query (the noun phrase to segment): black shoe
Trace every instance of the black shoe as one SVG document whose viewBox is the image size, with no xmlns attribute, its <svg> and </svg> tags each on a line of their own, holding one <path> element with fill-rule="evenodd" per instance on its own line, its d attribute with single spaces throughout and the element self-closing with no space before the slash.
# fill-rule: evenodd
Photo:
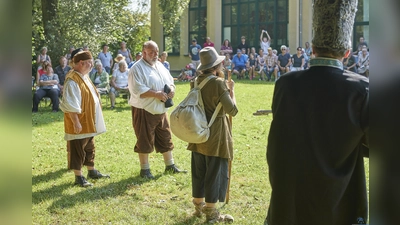
<svg viewBox="0 0 400 225">
<path fill-rule="evenodd" d="M 113 106 L 111 106 L 110 109 L 112 110 L 116 107 Z"/>
<path fill-rule="evenodd" d="M 141 177 L 144 178 L 150 179 L 154 179 L 154 176 L 151 174 L 150 169 L 141 169 L 140 174 Z"/>
<path fill-rule="evenodd" d="M 187 173 L 187 171 L 185 170 L 181 170 L 175 166 L 175 164 L 167 166 L 166 166 L 165 170 L 166 174 L 167 172 L 172 173 Z"/>
<path fill-rule="evenodd" d="M 78 185 L 82 187 L 87 187 L 92 186 L 92 184 L 88 182 L 84 176 L 75 176 L 75 181 L 74 185 Z"/>
<path fill-rule="evenodd" d="M 88 170 L 88 177 L 92 179 L 106 178 L 110 178 L 110 176 L 109 175 L 100 173 L 98 170 Z"/>
</svg>

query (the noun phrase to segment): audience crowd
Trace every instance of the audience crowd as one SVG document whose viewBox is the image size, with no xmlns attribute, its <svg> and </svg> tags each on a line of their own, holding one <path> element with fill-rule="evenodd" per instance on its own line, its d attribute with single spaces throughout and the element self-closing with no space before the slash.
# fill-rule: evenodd
<svg viewBox="0 0 400 225">
<path fill-rule="evenodd" d="M 223 64 L 226 78 L 228 69 L 239 79 L 248 79 L 252 80 L 258 78 L 259 81 L 276 81 L 282 75 L 288 72 L 304 70 L 309 68 L 309 62 L 314 56 L 309 42 L 305 42 L 304 48 L 301 46 L 297 47 L 295 53 L 291 54 L 289 48 L 285 45 L 280 46 L 280 54 L 276 48 L 271 47 L 271 38 L 267 30 L 262 30 L 260 36 L 260 41 L 258 46 L 254 47 L 249 46 L 246 41 L 246 37 L 242 36 L 239 44 L 235 49 L 231 44 L 230 40 L 226 39 L 222 42 L 219 52 L 220 55 L 225 56 Z M 103 45 L 94 62 L 94 66 L 89 74 L 92 81 L 98 89 L 99 93 L 108 95 L 111 101 L 111 109 L 115 108 L 115 97 L 121 93 L 126 93 L 126 76 L 127 72 L 136 62 L 142 58 L 142 52 L 135 53 L 135 58 L 132 57 L 131 50 L 126 47 L 126 43 L 122 41 L 118 50 L 117 55 L 114 60 L 107 44 Z M 71 56 L 71 52 L 75 50 L 74 46 L 70 46 L 68 53 L 60 57 L 57 65 L 53 71 L 51 58 L 47 54 L 48 48 L 42 47 L 36 59 L 37 68 L 35 77 L 32 77 L 32 85 L 36 85 L 33 100 L 32 112 L 37 112 L 40 101 L 44 98 L 50 98 L 54 113 L 58 111 L 58 98 L 62 96 L 65 76 L 71 68 L 68 64 Z M 355 51 L 343 60 L 344 69 L 369 77 L 369 50 L 368 45 L 364 38 L 360 37 L 359 42 Z M 181 81 L 189 81 L 193 79 L 199 74 L 195 73 L 200 62 L 199 53 L 202 48 L 207 47 L 215 47 L 209 36 L 202 45 L 198 44 L 196 39 L 192 39 L 188 55 L 191 61 L 181 71 L 176 80 Z M 170 70 L 170 65 L 167 59 L 168 53 L 164 51 L 159 57 L 159 61 L 164 65 L 167 70 Z M 85 45 L 81 49 L 89 51 L 89 47 Z M 49 83 L 56 83 L 50 88 Z M 49 82 L 49 77 L 52 80 L 58 80 Z M 57 99 L 53 96 L 57 95 Z"/>
</svg>

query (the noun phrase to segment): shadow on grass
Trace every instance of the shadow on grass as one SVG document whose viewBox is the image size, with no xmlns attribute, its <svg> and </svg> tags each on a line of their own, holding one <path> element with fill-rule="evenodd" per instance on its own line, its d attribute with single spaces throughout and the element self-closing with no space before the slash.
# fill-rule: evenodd
<svg viewBox="0 0 400 225">
<path fill-rule="evenodd" d="M 205 219 L 204 215 L 200 220 L 204 220 L 204 223 L 198 221 L 200 219 L 194 216 L 190 216 L 192 217 L 188 217 L 181 221 L 177 221 L 176 223 L 173 223 L 173 225 L 185 225 L 202 224 L 207 224 L 205 223 Z"/>
<path fill-rule="evenodd" d="M 47 182 L 51 180 L 55 180 L 60 177 L 69 170 L 65 168 L 64 169 L 60 169 L 56 171 L 49 172 L 45 174 L 41 175 L 37 175 L 32 177 L 32 186 L 36 185 L 43 182 Z"/>
<path fill-rule="evenodd" d="M 48 199 L 59 199 L 52 203 L 52 205 L 48 207 L 48 211 L 52 212 L 61 209 L 74 207 L 76 205 L 82 203 L 93 202 L 97 200 L 107 199 L 114 198 L 118 196 L 129 195 L 129 194 L 125 192 L 133 186 L 138 185 L 139 186 L 147 182 L 155 181 L 163 175 L 156 175 L 154 179 L 150 180 L 150 179 L 141 178 L 140 176 L 132 177 L 117 182 L 113 182 L 112 179 L 107 179 L 95 180 L 89 179 L 89 182 L 93 183 L 93 187 L 84 188 L 77 186 L 73 185 L 73 182 L 68 184 L 64 184 L 59 187 L 53 187 L 48 189 L 44 191 L 39 191 L 39 193 L 33 193 L 33 199 L 39 198 L 38 194 L 42 194 L 44 193 L 48 195 Z M 67 188 L 75 188 L 81 190 L 76 193 L 71 195 L 62 193 L 62 191 Z M 96 187 L 96 182 L 110 182 L 108 185 L 100 187 Z M 130 196 L 132 196 L 134 200 L 140 200 L 141 198 L 135 194 Z"/>
</svg>

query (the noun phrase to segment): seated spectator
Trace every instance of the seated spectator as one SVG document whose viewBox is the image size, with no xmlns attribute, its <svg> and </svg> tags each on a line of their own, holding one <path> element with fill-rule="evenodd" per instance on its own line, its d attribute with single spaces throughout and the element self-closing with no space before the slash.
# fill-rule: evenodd
<svg viewBox="0 0 400 225">
<path fill-rule="evenodd" d="M 190 81 L 194 79 L 195 78 L 195 74 L 194 65 L 191 63 L 189 63 L 189 64 L 185 66 L 185 68 L 181 70 L 181 72 L 177 78 L 180 81 Z"/>
<path fill-rule="evenodd" d="M 257 61 L 254 55 L 254 53 L 250 53 L 249 59 L 248 60 L 248 64 L 249 78 L 251 81 L 254 77 L 255 79 L 255 74 L 257 63 Z"/>
<path fill-rule="evenodd" d="M 128 67 L 129 69 L 138 61 L 142 58 L 142 54 L 143 53 L 139 52 L 135 55 L 135 60 L 129 63 Z"/>
<path fill-rule="evenodd" d="M 255 59 L 257 59 L 258 55 L 256 52 L 255 46 L 254 48 L 253 46 L 250 50 L 250 53 L 253 53 Z"/>
<path fill-rule="evenodd" d="M 38 88 L 34 94 L 33 99 L 33 105 L 32 112 L 34 113 L 38 112 L 38 106 L 40 102 L 44 97 L 48 97 L 51 99 L 52 105 L 52 111 L 54 112 L 58 112 L 59 110 L 59 98 L 60 92 L 58 87 L 59 79 L 57 75 L 53 73 L 53 69 L 50 63 L 46 63 L 48 64 L 44 64 L 44 68 L 43 69 L 47 72 L 39 78 L 38 84 Z"/>
<path fill-rule="evenodd" d="M 278 64 L 280 75 L 286 74 L 285 73 L 290 71 L 291 60 L 290 59 L 290 55 L 291 54 L 287 53 L 287 47 L 284 45 L 281 46 L 281 51 L 282 53 L 278 55 Z"/>
<path fill-rule="evenodd" d="M 239 49 L 237 50 L 237 54 L 233 56 L 232 62 L 233 74 L 236 74 L 238 79 L 243 79 L 246 71 L 247 58 L 242 55 L 242 51 Z"/>
<path fill-rule="evenodd" d="M 276 55 L 274 55 L 271 47 L 269 47 L 268 50 L 268 54 L 263 57 L 265 60 L 265 72 L 267 76 L 267 81 L 269 81 L 271 80 L 271 76 L 273 73 L 274 79 L 275 82 L 279 77 L 278 75 L 278 71 L 277 60 Z"/>
<path fill-rule="evenodd" d="M 297 48 L 297 52 L 295 55 L 294 53 L 291 59 L 293 61 L 291 62 L 293 66 L 292 65 L 291 71 L 297 71 L 304 70 L 305 60 L 304 56 L 302 52 L 302 48 L 300 47 Z"/>
<path fill-rule="evenodd" d="M 44 68 L 52 64 L 48 61 L 46 61 L 42 62 L 38 67 L 37 70 L 36 79 L 36 83 L 38 87 L 39 85 L 39 83 L 38 83 L 40 79 L 41 76 L 45 74 L 46 74 L 46 70 Z"/>
<path fill-rule="evenodd" d="M 230 54 L 230 56 L 232 55 L 233 51 L 233 49 L 232 49 L 230 41 L 227 39 L 225 39 L 221 46 L 220 51 L 224 54 L 222 55 Z"/>
<path fill-rule="evenodd" d="M 94 67 L 96 66 L 93 66 L 93 67 L 91 71 L 89 72 L 89 76 L 90 76 L 97 72 L 96 68 Z M 100 59 L 95 59 L 94 62 L 94 64 L 92 65 L 96 65 L 97 63 L 101 63 L 101 60 Z M 104 66 L 103 69 L 104 70 L 105 70 Z"/>
<path fill-rule="evenodd" d="M 168 61 L 166 61 L 168 56 L 168 54 L 165 50 L 164 52 L 162 52 L 160 59 L 160 61 L 169 72 L 170 69 L 170 65 Z"/>
<path fill-rule="evenodd" d="M 69 51 L 70 52 L 66 54 L 65 57 L 67 60 L 68 62 L 71 58 L 71 53 L 76 49 L 72 46 L 70 46 Z"/>
<path fill-rule="evenodd" d="M 42 64 L 46 61 L 50 62 L 51 63 L 50 55 L 49 57 L 47 54 L 47 47 L 42 47 L 40 52 L 42 53 L 36 57 L 38 58 L 36 60 L 37 65 L 41 65 Z"/>
<path fill-rule="evenodd" d="M 115 105 L 116 96 L 118 96 L 120 92 L 121 93 L 127 93 L 129 92 L 128 85 L 128 70 L 127 65 L 125 60 L 121 60 L 118 64 L 119 68 L 113 72 L 111 82 L 111 86 L 109 96 L 110 96 L 111 104 L 111 109 L 114 109 Z"/>
<path fill-rule="evenodd" d="M 119 64 L 118 64 L 121 60 L 125 60 L 125 58 L 122 54 L 118 54 L 114 60 L 115 61 L 113 67 L 112 72 L 113 72 L 117 69 L 119 68 Z"/>
<path fill-rule="evenodd" d="M 359 56 L 358 63 L 358 73 L 361 75 L 365 75 L 363 76 L 369 77 L 369 55 L 367 49 L 367 47 L 363 47 L 361 56 Z"/>
<path fill-rule="evenodd" d="M 212 38 L 208 37 L 207 36 L 206 41 L 203 45 L 203 47 L 214 47 L 214 43 L 210 41 L 212 40 L 210 39 Z"/>
<path fill-rule="evenodd" d="M 264 53 L 262 48 L 259 49 L 259 54 L 257 58 L 257 70 L 260 75 L 259 81 L 260 79 L 260 81 L 265 79 L 265 76 L 264 76 L 266 73 L 265 64 L 266 66 L 265 62 Z"/>
<path fill-rule="evenodd" d="M 102 65 L 101 62 L 96 62 L 95 66 L 96 71 L 94 74 L 90 75 L 90 78 L 93 83 L 96 87 L 99 93 L 104 94 L 104 93 L 108 93 L 110 88 L 109 83 L 109 75 L 105 70 Z"/>
<path fill-rule="evenodd" d="M 343 59 L 343 65 L 344 69 L 346 69 L 353 72 L 357 73 L 357 70 L 356 65 L 357 65 L 355 56 L 353 54 L 349 54 L 349 56 L 348 57 Z M 351 52 L 351 49 L 350 50 Z"/>
<path fill-rule="evenodd" d="M 67 65 L 68 60 L 67 59 L 65 56 L 61 56 L 59 60 L 60 65 L 59 65 L 55 68 L 55 72 L 58 76 L 59 80 L 59 82 L 58 86 L 61 94 L 63 93 L 63 88 L 66 74 L 71 70 L 71 67 Z"/>
</svg>

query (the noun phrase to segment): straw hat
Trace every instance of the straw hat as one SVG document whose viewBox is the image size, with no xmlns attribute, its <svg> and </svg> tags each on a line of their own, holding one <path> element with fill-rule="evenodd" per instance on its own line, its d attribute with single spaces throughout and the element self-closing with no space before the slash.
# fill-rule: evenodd
<svg viewBox="0 0 400 225">
<path fill-rule="evenodd" d="M 122 54 L 118 54 L 114 60 L 116 61 L 114 62 L 118 62 L 122 60 L 125 60 L 125 58 Z"/>
<path fill-rule="evenodd" d="M 225 58 L 225 56 L 222 56 L 218 55 L 217 51 L 212 47 L 206 47 L 200 50 L 200 64 L 197 69 L 199 70 L 203 70 L 214 67 L 215 66 L 221 63 Z"/>
<path fill-rule="evenodd" d="M 353 30 L 354 19 L 357 11 L 357 0 L 338 0 L 334 1 L 328 0 L 314 0 L 313 17 L 313 30 L 314 36 L 312 42 L 312 44 L 316 47 L 329 49 L 335 51 L 344 51 L 351 48 L 351 37 Z"/>
</svg>

